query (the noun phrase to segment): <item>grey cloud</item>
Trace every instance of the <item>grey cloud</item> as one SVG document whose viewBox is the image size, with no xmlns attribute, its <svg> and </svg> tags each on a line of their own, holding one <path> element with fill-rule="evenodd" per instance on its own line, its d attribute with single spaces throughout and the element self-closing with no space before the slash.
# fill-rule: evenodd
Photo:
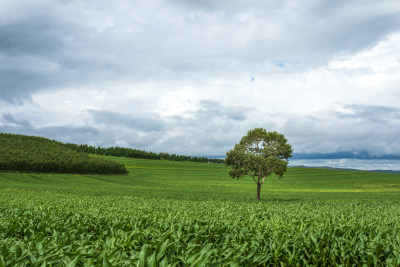
<svg viewBox="0 0 400 267">
<path fill-rule="evenodd" d="M 155 115 L 151 114 L 139 115 L 141 114 L 128 115 L 122 114 L 115 112 L 103 110 L 89 110 L 89 112 L 93 117 L 95 122 L 98 123 L 103 124 L 107 126 L 116 126 L 141 131 L 160 131 L 166 128 L 165 122 L 159 117 Z"/>
<path fill-rule="evenodd" d="M 45 136 L 51 139 L 55 139 L 64 142 L 74 142 L 84 144 L 94 144 L 103 142 L 107 139 L 103 137 L 101 138 L 102 134 L 100 133 L 98 129 L 92 127 L 84 126 L 80 127 L 74 126 L 51 126 L 47 127 L 41 127 L 32 131 L 41 136 Z"/>
<path fill-rule="evenodd" d="M 365 4 L 361 0 L 325 2 L 305 1 L 300 4 L 290 1 L 276 3 L 261 1 L 178 1 L 125 4 L 123 9 L 117 4 L 111 5 L 106 2 L 50 1 L 18 1 L 12 11 L 10 7 L 2 12 L 25 13 L 16 19 L 8 19 L 4 15 L 0 25 L 0 52 L 6 55 L 0 70 L 0 99 L 15 103 L 21 103 L 21 99 L 29 99 L 31 94 L 40 90 L 55 90 L 72 86 L 96 85 L 108 80 L 116 80 L 125 82 L 138 81 L 171 80 L 180 81 L 183 73 L 191 82 L 219 77 L 230 78 L 247 71 L 274 72 L 274 68 L 265 67 L 266 62 L 297 62 L 289 67 L 298 71 L 323 64 L 339 52 L 354 52 L 373 45 L 389 33 L 400 29 L 400 19 L 395 6 L 389 1 L 371 1 Z M 27 56 L 58 66 L 50 70 L 32 61 L 15 68 L 8 67 L 13 58 L 23 58 Z M 237 114 L 237 120 L 244 119 Z M 384 9 L 385 3 L 390 8 Z"/>
<path fill-rule="evenodd" d="M 42 63 L 49 64 L 59 64 L 61 52 L 64 46 L 64 39 L 67 34 L 68 26 L 62 23 L 59 17 L 55 16 L 56 1 L 43 1 L 36 4 L 30 1 L 15 1 L 9 4 L 9 10 L 1 10 L 7 14 L 3 14 L 3 18 L 0 23 L 0 99 L 11 103 L 22 104 L 22 100 L 30 100 L 32 93 L 54 86 L 58 86 L 63 87 L 68 80 L 62 70 L 50 70 Z"/>
<path fill-rule="evenodd" d="M 206 120 L 210 121 L 214 118 L 228 119 L 236 121 L 242 121 L 246 120 L 248 113 L 253 109 L 244 107 L 226 107 L 215 101 L 204 100 L 200 102 L 200 108 L 192 113 L 197 120 Z"/>
<path fill-rule="evenodd" d="M 343 22 L 338 26 L 332 26 L 333 28 L 327 34 L 323 34 L 319 40 L 324 46 L 329 47 L 329 44 L 334 44 L 342 50 L 349 52 L 356 52 L 364 48 L 373 46 L 380 40 L 385 37 L 389 33 L 398 30 L 399 24 L 399 18 L 394 15 L 390 16 L 384 15 L 379 15 L 366 18 L 360 18 L 353 20 L 348 19 L 347 22 Z"/>
<path fill-rule="evenodd" d="M 50 79 L 49 76 L 28 71 L 20 70 L 0 70 L 0 100 L 15 104 L 22 105 L 24 100 L 31 100 L 31 93 L 39 90 L 51 85 L 51 84 L 55 84 L 55 81 L 51 81 L 51 77 Z"/>
<path fill-rule="evenodd" d="M 373 8 L 385 3 L 370 3 L 366 6 L 365 4 L 358 1 L 335 1 L 335 7 L 329 2 L 310 1 L 293 8 L 292 13 L 285 15 L 289 10 L 281 9 L 282 17 L 280 20 L 280 38 L 261 38 L 252 45 L 252 59 L 257 56 L 261 58 L 272 54 L 276 57 L 268 59 L 277 61 L 288 60 L 297 61 L 301 63 L 296 66 L 298 71 L 301 71 L 308 67 L 313 67 L 322 65 L 333 58 L 337 53 L 352 53 L 373 46 L 388 34 L 399 30 L 400 22 L 398 13 L 400 9 L 399 5 L 387 9 Z M 361 13 L 360 6 L 365 7 Z M 270 45 L 265 46 L 266 42 Z"/>
<path fill-rule="evenodd" d="M 389 122 L 390 124 L 394 120 L 400 120 L 400 109 L 392 107 L 382 106 L 360 105 L 345 105 L 344 108 L 347 112 L 337 112 L 336 115 L 340 118 L 351 118 L 378 123 L 385 123 Z"/>
<path fill-rule="evenodd" d="M 52 126 L 38 127 L 27 121 L 11 114 L 3 114 L 0 118 L 0 131 L 42 136 L 66 142 L 85 143 L 92 145 L 129 147 L 157 152 L 165 152 L 192 155 L 223 155 L 234 146 L 249 129 L 257 127 L 263 127 L 269 130 L 276 130 L 285 134 L 296 153 L 315 153 L 314 156 L 322 152 L 329 156 L 335 156 L 382 158 L 390 154 L 394 155 L 400 151 L 400 125 L 399 110 L 394 107 L 349 105 L 341 107 L 352 108 L 352 113 L 346 112 L 331 113 L 330 116 L 315 114 L 311 116 L 301 116 L 293 117 L 280 126 L 268 121 L 268 116 L 262 121 L 252 122 L 228 119 L 223 105 L 210 101 L 202 101 L 198 111 L 193 113 L 196 118 L 190 117 L 178 117 L 162 119 L 152 114 L 142 114 L 130 116 L 108 111 L 94 110 L 89 111 L 93 118 L 93 126 L 80 127 L 74 126 Z M 384 123 L 374 116 L 388 118 Z M 307 156 L 311 154 L 302 154 Z"/>
<path fill-rule="evenodd" d="M 164 152 L 191 155 L 224 155 L 241 137 L 246 126 L 246 116 L 253 110 L 241 107 L 224 106 L 217 102 L 209 101 L 200 101 L 198 110 L 192 113 L 188 112 L 189 116 L 164 118 L 149 113 L 128 115 L 105 110 L 87 110 L 93 120 L 86 127 L 68 126 L 35 126 L 19 116 L 9 114 L 5 114 L 0 117 L 0 131 L 23 134 L 37 135 L 58 140 L 65 142 L 82 143 L 98 146 L 118 146 L 129 147 L 157 152 Z"/>
<path fill-rule="evenodd" d="M 37 1 L 19 0 L 2 2 L 0 10 L 0 101 L 21 104 L 37 92 L 43 90 L 59 90 L 71 87 L 77 90 L 87 87 L 103 89 L 115 81 L 133 92 L 145 84 L 156 84 L 160 95 L 176 86 L 181 89 L 187 84 L 193 87 L 207 86 L 217 80 L 234 81 L 241 75 L 256 76 L 255 86 L 263 79 L 291 71 L 303 72 L 324 64 L 337 55 L 360 51 L 381 41 L 390 33 L 400 30 L 400 6 L 392 1 L 246 1 L 153 1 L 112 3 L 105 1 L 59 1 L 45 0 Z M 13 114 L 3 114 L 1 130 L 30 134 L 38 134 L 60 139 L 99 145 L 126 145 L 148 150 L 190 154 L 194 153 L 219 155 L 237 142 L 249 128 L 265 127 L 271 130 L 282 130 L 299 150 L 325 151 L 330 152 L 340 149 L 361 149 L 365 146 L 369 152 L 384 153 L 399 149 L 399 110 L 393 107 L 348 105 L 326 116 L 302 117 L 295 116 L 280 127 L 269 121 L 277 122 L 280 118 L 266 118 L 258 123 L 250 116 L 259 112 L 244 100 L 243 106 L 228 106 L 215 101 L 201 101 L 195 110 L 181 116 L 162 118 L 154 114 L 132 113 L 115 112 L 110 110 L 91 110 L 92 126 L 84 127 L 62 126 L 40 127 Z M 343 70 L 343 74 L 351 75 L 350 70 Z"/>
<path fill-rule="evenodd" d="M 130 147 L 140 149 L 149 150 L 151 147 L 160 136 L 155 135 L 150 132 L 143 136 L 138 135 L 137 131 L 128 129 L 123 130 L 119 129 L 104 127 L 78 126 L 32 126 L 29 122 L 25 125 L 15 125 L 14 123 L 5 121 L 3 117 L 2 121 L 3 125 L 0 124 L 0 132 L 27 135 L 32 135 L 45 137 L 67 143 L 67 142 L 79 144 L 85 144 L 104 147 L 117 146 Z"/>
<path fill-rule="evenodd" d="M 0 120 L 6 124 L 15 126 L 20 127 L 30 128 L 31 126 L 31 124 L 26 120 L 16 120 L 12 115 L 8 114 L 3 114 Z"/>
<path fill-rule="evenodd" d="M 114 142 L 106 133 L 101 132 L 97 129 L 89 126 L 69 126 L 65 125 L 61 126 L 38 126 L 31 122 L 17 115 L 7 113 L 0 115 L 0 132 L 27 135 L 33 135 L 40 136 L 64 142 L 71 142 L 81 144 L 102 145 Z"/>
<path fill-rule="evenodd" d="M 173 4 L 177 7 L 192 9 L 197 9 L 207 11 L 236 11 L 234 12 L 241 11 L 245 11 L 255 9 L 277 9 L 278 7 L 282 7 L 285 3 L 285 1 L 267 1 L 249 0 L 245 1 L 241 0 L 222 0 L 218 1 L 208 0 L 201 1 L 181 0 L 169 0 L 168 2 Z"/>
<path fill-rule="evenodd" d="M 220 103 L 213 101 L 204 100 L 198 102 L 198 109 L 194 111 L 189 112 L 183 116 L 175 116 L 165 119 L 161 131 L 157 132 L 148 131 L 143 135 L 136 138 L 127 138 L 129 145 L 135 147 L 156 152 L 164 152 L 191 155 L 224 155 L 238 140 L 238 136 L 241 136 L 244 125 L 247 121 L 247 116 L 253 109 L 243 107 L 225 106 Z"/>
<path fill-rule="evenodd" d="M 171 133 L 167 133 L 163 139 L 158 144 L 158 150 L 166 151 L 171 153 L 220 156 L 225 154 L 233 145 L 239 141 L 244 131 L 248 130 L 247 119 L 254 110 L 250 108 L 231 106 L 225 106 L 220 103 L 215 101 L 204 100 L 198 102 L 198 109 L 187 113 L 188 117 L 184 117 L 178 116 L 172 117 L 168 125 L 168 129 L 173 129 Z M 173 132 L 179 132 L 175 135 Z"/>
<path fill-rule="evenodd" d="M 289 120 L 282 127 L 283 131 L 294 144 L 297 149 L 294 153 L 320 153 L 318 152 L 330 153 L 340 151 L 364 151 L 371 156 L 381 156 L 387 154 L 396 154 L 400 149 L 400 141 L 398 137 L 400 134 L 400 110 L 396 108 L 383 106 L 351 105 L 344 106 L 347 112 L 339 111 L 331 114 L 331 116 L 318 117 L 311 119 L 304 117 L 296 117 Z"/>
<path fill-rule="evenodd" d="M 14 23 L 0 25 L 0 51 L 12 55 L 30 54 L 46 56 L 53 55 L 63 47 L 63 28 L 58 25 L 54 25 L 58 21 L 54 18 L 50 18 L 47 16 L 41 17 L 27 18 L 23 21 L 14 22 Z"/>
<path fill-rule="evenodd" d="M 222 131 L 216 127 L 212 128 L 207 127 L 207 128 L 199 130 L 191 129 L 185 129 L 185 132 L 176 136 L 168 136 L 161 141 L 158 145 L 157 150 L 165 152 L 190 155 L 202 155 L 217 156 L 224 155 L 238 141 L 236 136 L 238 131 L 236 127 L 231 128 L 230 131 Z"/>
<path fill-rule="evenodd" d="M 192 129 L 195 131 L 204 131 L 201 129 L 210 129 L 211 132 L 214 132 L 218 129 L 227 131 L 235 125 L 241 124 L 247 122 L 249 115 L 254 109 L 245 107 L 237 106 L 225 106 L 218 102 L 206 100 L 202 100 L 197 103 L 198 105 L 197 109 L 193 111 L 188 111 L 185 115 L 187 116 L 172 116 L 169 123 L 175 127 L 181 127 L 187 130 Z"/>
<path fill-rule="evenodd" d="M 6 133 L 10 133 L 26 135 L 31 135 L 40 136 L 56 140 L 63 142 L 69 142 L 81 144 L 100 145 L 108 144 L 114 141 L 107 137 L 107 134 L 99 132 L 97 129 L 91 127 L 59 126 L 33 127 L 28 123 L 19 126 L 12 123 L 9 123 L 5 125 L 0 125 L 0 132 Z"/>
</svg>

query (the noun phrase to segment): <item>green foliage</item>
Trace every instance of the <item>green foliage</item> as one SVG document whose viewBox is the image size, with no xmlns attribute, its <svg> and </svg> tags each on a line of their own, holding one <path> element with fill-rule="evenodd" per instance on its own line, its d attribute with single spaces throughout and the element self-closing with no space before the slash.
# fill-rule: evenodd
<svg viewBox="0 0 400 267">
<path fill-rule="evenodd" d="M 243 180 L 240 184 L 228 177 L 226 166 L 218 164 L 207 164 L 122 158 L 112 158 L 126 165 L 129 170 L 129 175 L 92 175 L 0 172 L 0 266 L 264 266 L 400 266 L 400 175 L 368 172 L 352 172 L 336 170 L 288 168 L 285 179 L 271 179 L 268 196 L 258 203 L 248 198 L 254 187 L 252 180 Z"/>
<path fill-rule="evenodd" d="M 68 143 L 64 145 L 70 149 L 80 152 L 83 152 L 93 154 L 110 156 L 123 157 L 133 158 L 148 159 L 162 160 L 181 161 L 200 162 L 205 163 L 224 163 L 224 159 L 217 159 L 202 157 L 181 155 L 165 153 L 166 152 L 157 153 L 140 150 L 129 148 L 115 147 L 111 147 L 105 148 L 86 145 L 80 145 Z"/>
<path fill-rule="evenodd" d="M 256 128 L 247 132 L 247 135 L 243 137 L 239 143 L 235 145 L 234 149 L 227 152 L 225 161 L 226 165 L 231 166 L 230 177 L 238 179 L 249 174 L 257 185 L 257 199 L 260 200 L 260 189 L 266 177 L 274 173 L 280 177 L 287 171 L 288 158 L 292 156 L 292 147 L 287 143 L 287 139 L 283 135 L 276 132 L 268 132 L 264 129 L 260 128 Z"/>
<path fill-rule="evenodd" d="M 97 173 L 101 174 L 112 173 L 127 173 L 126 169 L 124 165 L 113 161 L 100 158 L 91 157 L 86 153 L 78 152 L 65 148 L 64 144 L 56 141 L 40 137 L 9 134 L 0 133 L 0 170 L 17 171 L 53 172 L 70 173 Z"/>
<path fill-rule="evenodd" d="M 336 266 L 387 265 L 399 266 L 400 262 L 400 219 L 397 205 L 383 202 L 325 202 L 317 201 L 308 203 L 296 202 L 276 202 L 255 204 L 250 202 L 195 201 L 131 197 L 117 198 L 113 196 L 93 197 L 93 196 L 29 193 L 1 192 L 0 197 L 1 208 L 0 237 L 1 263 L 6 266 L 24 265 L 39 266 L 44 262 L 51 266 L 77 266 L 89 263 L 96 266 L 203 266 L 213 264 L 217 266 L 228 266 L 235 263 L 240 266 L 279 265 L 289 266 L 298 265 Z"/>
</svg>

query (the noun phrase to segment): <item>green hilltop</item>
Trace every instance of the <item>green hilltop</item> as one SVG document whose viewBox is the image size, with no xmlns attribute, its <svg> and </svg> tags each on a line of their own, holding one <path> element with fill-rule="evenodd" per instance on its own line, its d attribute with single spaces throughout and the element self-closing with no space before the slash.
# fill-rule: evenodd
<svg viewBox="0 0 400 267">
<path fill-rule="evenodd" d="M 74 151 L 70 149 L 63 143 L 41 137 L 12 134 L 0 133 L 0 170 L 11 171 L 49 172 L 60 173 L 77 173 L 116 174 L 126 173 L 127 171 L 124 165 L 111 160 L 91 156 L 87 153 Z"/>
</svg>

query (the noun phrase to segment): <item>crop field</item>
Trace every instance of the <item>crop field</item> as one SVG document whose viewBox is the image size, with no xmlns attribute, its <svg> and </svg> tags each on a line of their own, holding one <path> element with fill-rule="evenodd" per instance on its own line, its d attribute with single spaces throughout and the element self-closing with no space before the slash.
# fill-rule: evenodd
<svg viewBox="0 0 400 267">
<path fill-rule="evenodd" d="M 256 201 L 256 186 L 250 178 L 235 181 L 229 177 L 227 167 L 219 164 L 119 158 L 106 157 L 125 164 L 130 174 L 118 175 L 88 175 L 0 172 L 0 266 L 282 266 L 337 266 L 400 266 L 400 175 L 392 174 L 324 169 L 290 168 L 283 178 L 268 177 L 261 191 L 261 203 Z"/>
</svg>

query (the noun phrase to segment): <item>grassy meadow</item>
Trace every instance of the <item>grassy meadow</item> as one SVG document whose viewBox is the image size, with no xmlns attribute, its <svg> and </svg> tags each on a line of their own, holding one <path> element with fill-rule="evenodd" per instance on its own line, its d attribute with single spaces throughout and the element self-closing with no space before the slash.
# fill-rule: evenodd
<svg viewBox="0 0 400 267">
<path fill-rule="evenodd" d="M 100 175 L 0 172 L 0 266 L 235 266 L 304 265 L 327 266 L 337 265 L 350 266 L 366 265 L 373 266 L 400 266 L 400 175 L 370 172 L 323 169 L 290 168 L 281 180 L 272 175 L 264 184 L 261 193 L 261 203 L 256 201 L 256 186 L 250 177 L 239 180 L 230 179 L 227 166 L 217 164 L 105 157 L 124 164 L 130 173 L 122 175 Z"/>
</svg>

